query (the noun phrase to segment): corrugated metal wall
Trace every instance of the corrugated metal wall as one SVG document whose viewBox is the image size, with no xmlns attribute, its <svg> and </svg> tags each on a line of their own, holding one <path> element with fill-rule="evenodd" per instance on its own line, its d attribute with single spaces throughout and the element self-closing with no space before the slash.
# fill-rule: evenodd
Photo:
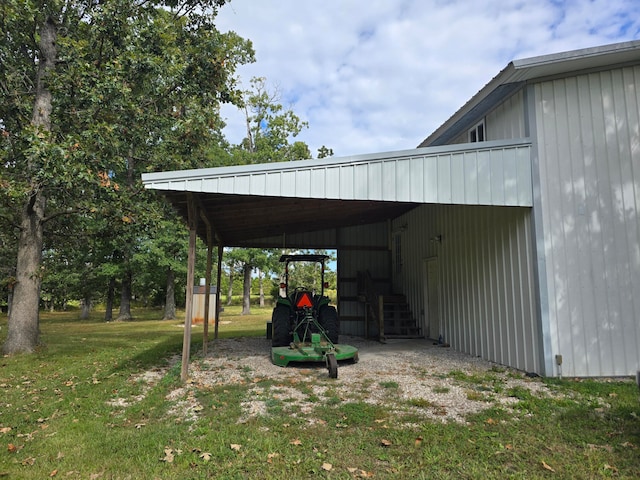
<svg viewBox="0 0 640 480">
<path fill-rule="evenodd" d="M 524 105 L 523 98 L 523 90 L 519 90 L 490 112 L 485 117 L 485 133 L 487 141 L 516 139 L 529 137 L 525 125 Z M 468 132 L 465 131 L 453 140 L 450 144 L 463 144 L 469 142 Z"/>
<path fill-rule="evenodd" d="M 518 91 L 486 116 L 485 120 L 486 124 L 486 132 L 487 140 L 499 140 L 521 138 L 529 136 L 525 130 L 525 121 L 523 95 L 523 90 Z"/>
<path fill-rule="evenodd" d="M 540 169 L 542 213 L 546 263 L 552 353 L 563 355 L 563 374 L 580 376 L 631 375 L 640 367 L 640 120 L 640 67 L 636 66 L 540 83 L 535 86 L 535 109 Z"/>
<path fill-rule="evenodd" d="M 415 316 L 422 317 L 424 332 L 429 330 L 429 320 L 426 316 L 426 274 L 425 261 L 437 258 L 440 287 L 440 332 L 430 331 L 430 336 L 435 339 L 441 333 L 452 348 L 502 364 L 528 371 L 541 372 L 541 349 L 534 282 L 534 250 L 530 208 L 516 208 L 431 205 L 417 208 L 393 222 L 393 228 L 400 233 L 402 245 L 402 265 L 399 271 L 394 257 L 394 290 L 406 294 Z"/>
<path fill-rule="evenodd" d="M 339 163 L 319 164 L 315 161 L 283 162 L 288 165 L 281 170 L 274 170 L 274 164 L 260 164 L 237 167 L 235 171 L 227 167 L 180 172 L 167 172 L 144 174 L 143 180 L 150 189 L 266 196 L 426 203 L 481 204 L 516 206 L 532 206 L 531 188 L 530 145 L 525 139 L 508 141 L 484 142 L 452 147 L 438 147 L 362 156 L 353 160 L 346 159 Z"/>
</svg>

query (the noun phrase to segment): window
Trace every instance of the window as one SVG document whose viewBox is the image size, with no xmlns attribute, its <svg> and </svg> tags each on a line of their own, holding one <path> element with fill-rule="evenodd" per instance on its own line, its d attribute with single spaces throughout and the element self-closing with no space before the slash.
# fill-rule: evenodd
<svg viewBox="0 0 640 480">
<path fill-rule="evenodd" d="M 477 142 L 481 142 L 485 141 L 485 124 L 483 120 L 470 129 L 468 133 L 469 138 L 469 142 L 473 143 Z"/>
</svg>

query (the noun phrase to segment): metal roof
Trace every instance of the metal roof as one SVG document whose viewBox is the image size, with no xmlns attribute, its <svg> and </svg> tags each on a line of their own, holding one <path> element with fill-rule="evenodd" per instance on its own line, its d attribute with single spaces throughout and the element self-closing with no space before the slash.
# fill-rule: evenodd
<svg viewBox="0 0 640 480">
<path fill-rule="evenodd" d="M 219 242 L 228 246 L 241 246 L 252 239 L 379 222 L 394 218 L 421 204 L 430 203 L 512 206 L 532 206 L 530 144 L 525 140 L 427 148 L 336 158 L 142 174 L 142 180 L 146 188 L 160 191 L 175 207 L 183 217 L 187 218 L 188 195 L 194 196 L 201 211 L 211 224 Z M 197 234 L 206 239 L 206 227 L 201 223 Z"/>
<path fill-rule="evenodd" d="M 516 60 L 512 61 L 473 97 L 433 133 L 420 143 L 419 147 L 443 145 L 468 129 L 499 103 L 528 83 L 595 71 L 616 66 L 632 65 L 640 63 L 640 40 L 626 42 Z"/>
</svg>

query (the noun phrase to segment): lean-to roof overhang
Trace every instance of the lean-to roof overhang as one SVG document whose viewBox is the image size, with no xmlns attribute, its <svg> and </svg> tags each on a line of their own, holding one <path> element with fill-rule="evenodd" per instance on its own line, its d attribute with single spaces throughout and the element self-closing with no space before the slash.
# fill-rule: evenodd
<svg viewBox="0 0 640 480">
<path fill-rule="evenodd" d="M 541 56 L 512 61 L 473 97 L 433 133 L 420 143 L 419 147 L 445 145 L 470 128 L 490 111 L 511 95 L 528 83 L 541 81 L 629 65 L 640 64 L 640 40 L 626 42 Z"/>
<path fill-rule="evenodd" d="M 375 223 L 395 218 L 419 205 L 429 203 L 509 206 L 531 206 L 532 199 L 531 186 L 530 145 L 527 139 L 515 141 L 436 147 L 335 158 L 142 174 L 142 180 L 146 188 L 160 191 L 185 219 L 188 215 L 188 197 L 192 197 L 213 228 L 219 242 L 228 246 L 242 246 L 261 238 Z M 202 238 L 206 237 L 206 226 L 201 222 L 197 232 Z"/>
</svg>

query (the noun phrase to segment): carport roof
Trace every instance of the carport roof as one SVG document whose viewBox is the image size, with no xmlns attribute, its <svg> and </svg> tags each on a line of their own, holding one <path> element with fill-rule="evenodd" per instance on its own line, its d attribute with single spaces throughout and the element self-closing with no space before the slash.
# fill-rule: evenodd
<svg viewBox="0 0 640 480">
<path fill-rule="evenodd" d="M 226 246 L 242 246 L 261 238 L 382 222 L 397 217 L 421 204 L 432 203 L 514 206 L 531 206 L 530 145 L 526 139 L 508 142 L 487 142 L 471 145 L 426 148 L 335 158 L 142 174 L 142 180 L 146 188 L 160 191 L 184 218 L 188 218 L 188 202 L 191 197 L 200 211 L 211 225 L 218 242 Z M 206 225 L 199 221 L 198 235 L 206 239 Z"/>
</svg>

